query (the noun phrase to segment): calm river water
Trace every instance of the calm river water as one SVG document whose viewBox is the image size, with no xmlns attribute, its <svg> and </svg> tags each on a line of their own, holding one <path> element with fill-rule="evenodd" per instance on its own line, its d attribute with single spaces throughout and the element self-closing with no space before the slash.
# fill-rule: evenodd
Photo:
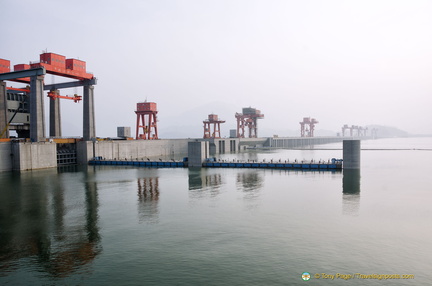
<svg viewBox="0 0 432 286">
<path fill-rule="evenodd" d="M 9 285 L 432 285 L 432 138 L 406 138 L 362 141 L 361 172 L 297 171 L 251 169 L 153 169 L 134 167 L 94 166 L 59 171 L 55 169 L 20 173 L 0 173 L 0 285 Z M 238 154 L 224 154 L 223 158 L 290 160 L 342 158 L 341 144 L 330 144 L 307 150 L 254 151 Z M 310 273 L 310 280 L 302 281 L 303 272 Z M 340 150 L 323 150 L 318 148 L 335 148 Z"/>
</svg>

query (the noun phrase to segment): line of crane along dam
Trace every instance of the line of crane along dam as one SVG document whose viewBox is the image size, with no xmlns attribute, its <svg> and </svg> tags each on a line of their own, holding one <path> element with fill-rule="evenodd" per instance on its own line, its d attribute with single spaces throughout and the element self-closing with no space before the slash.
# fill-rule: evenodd
<svg viewBox="0 0 432 286">
<path fill-rule="evenodd" d="M 432 248 L 431 209 L 432 194 L 430 184 L 432 138 L 393 138 L 361 141 L 361 169 L 345 169 L 341 171 L 289 170 L 269 168 L 156 168 L 131 165 L 86 165 L 21 172 L 0 172 L 0 285 L 250 285 L 254 286 L 271 285 L 429 285 L 432 278 L 430 267 Z M 290 150 L 286 149 L 258 150 L 220 154 L 217 158 L 224 161 L 299 161 L 322 160 L 343 157 L 342 143 L 326 145 L 329 150 L 319 149 Z M 358 278 L 346 280 L 338 278 L 357 274 Z M 325 279 L 333 274 L 335 280 Z M 379 280 L 380 275 L 391 278 Z"/>
</svg>

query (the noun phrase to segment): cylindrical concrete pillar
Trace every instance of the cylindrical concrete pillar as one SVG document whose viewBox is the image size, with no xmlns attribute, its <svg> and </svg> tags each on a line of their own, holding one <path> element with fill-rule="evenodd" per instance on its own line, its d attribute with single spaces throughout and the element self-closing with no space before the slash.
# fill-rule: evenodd
<svg viewBox="0 0 432 286">
<path fill-rule="evenodd" d="M 346 169 L 360 169 L 360 140 L 344 140 L 343 143 L 343 168 Z"/>
</svg>

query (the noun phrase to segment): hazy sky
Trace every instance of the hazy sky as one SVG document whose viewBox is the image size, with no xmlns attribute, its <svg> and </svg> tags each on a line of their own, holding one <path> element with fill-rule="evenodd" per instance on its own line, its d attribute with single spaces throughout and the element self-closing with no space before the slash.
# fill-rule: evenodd
<svg viewBox="0 0 432 286">
<path fill-rule="evenodd" d="M 12 65 L 37 60 L 43 50 L 86 61 L 88 71 L 93 72 L 99 81 L 95 88 L 97 136 L 116 136 L 116 126 L 130 126 L 134 134 L 136 121 L 135 104 L 146 99 L 158 103 L 160 137 L 165 138 L 174 130 L 181 137 L 202 136 L 202 120 L 214 112 L 227 121 L 222 127 L 222 135 L 227 136 L 236 125 L 234 114 L 249 106 L 259 109 L 266 115 L 259 123 L 261 135 L 284 134 L 285 130 L 297 130 L 303 117 L 314 117 L 320 122 L 316 128 L 338 132 L 343 124 L 365 125 L 372 124 L 395 126 L 412 133 L 432 133 L 431 114 L 432 96 L 432 1 L 379 1 L 304 1 L 201 0 L 181 1 L 107 1 L 31 1 L 1 0 L 1 23 L 0 58 L 11 60 Z M 71 101 L 62 101 L 62 113 L 63 135 L 82 135 L 82 103 L 76 104 Z M 68 81 L 48 74 L 45 83 Z M 83 93 L 80 89 L 64 90 L 62 94 Z"/>
</svg>

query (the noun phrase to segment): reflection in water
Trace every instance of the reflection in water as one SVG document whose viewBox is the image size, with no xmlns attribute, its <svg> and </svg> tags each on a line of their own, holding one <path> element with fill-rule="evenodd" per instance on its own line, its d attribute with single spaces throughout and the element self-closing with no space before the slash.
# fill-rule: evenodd
<svg viewBox="0 0 432 286">
<path fill-rule="evenodd" d="M 255 170 L 253 171 L 247 171 L 237 174 L 237 189 L 242 191 L 244 196 L 245 204 L 246 208 L 251 210 L 256 208 L 259 204 L 259 191 L 261 190 L 263 183 L 262 173 Z"/>
<path fill-rule="evenodd" d="M 94 244 L 100 241 L 100 237 L 98 224 L 98 209 L 99 205 L 96 179 L 94 177 L 95 174 L 89 170 L 85 173 L 86 175 L 85 191 L 86 199 L 86 231 L 88 242 Z M 95 167 L 92 167 L 93 170 L 96 170 Z"/>
<path fill-rule="evenodd" d="M 353 215 L 355 216 L 359 214 L 360 200 L 360 170 L 349 170 L 345 169 L 343 172 L 343 214 L 349 215 Z"/>
<path fill-rule="evenodd" d="M 90 171 L 83 182 L 85 193 L 85 198 L 76 194 L 69 194 L 65 191 L 68 187 L 64 180 L 69 174 L 58 175 L 57 170 L 25 172 L 21 174 L 13 173 L 3 182 L 0 195 L 0 276 L 14 271 L 21 264 L 20 260 L 30 257 L 38 271 L 43 271 L 54 277 L 66 277 L 79 270 L 85 265 L 89 266 L 90 262 L 100 253 L 100 238 L 98 226 L 98 209 L 97 186 Z"/>
<path fill-rule="evenodd" d="M 251 171 L 253 172 L 248 172 L 238 173 L 237 176 L 237 189 L 241 190 L 244 192 L 246 200 L 247 199 L 255 199 L 258 197 L 258 193 L 262 186 L 263 179 L 261 173 L 260 173 L 256 171 Z"/>
<path fill-rule="evenodd" d="M 158 221 L 159 210 L 158 206 L 159 196 L 159 177 L 152 177 L 150 178 L 138 178 L 137 184 L 138 186 L 138 205 L 139 221 L 142 222 L 144 221 L 153 223 Z"/>
<path fill-rule="evenodd" d="M 201 197 L 206 194 L 210 194 L 210 196 L 216 196 L 219 194 L 219 190 L 222 183 L 222 177 L 220 173 L 214 173 L 213 174 L 214 170 L 209 170 L 205 168 L 189 168 L 188 177 L 189 186 L 190 194 L 195 197 Z"/>
</svg>

